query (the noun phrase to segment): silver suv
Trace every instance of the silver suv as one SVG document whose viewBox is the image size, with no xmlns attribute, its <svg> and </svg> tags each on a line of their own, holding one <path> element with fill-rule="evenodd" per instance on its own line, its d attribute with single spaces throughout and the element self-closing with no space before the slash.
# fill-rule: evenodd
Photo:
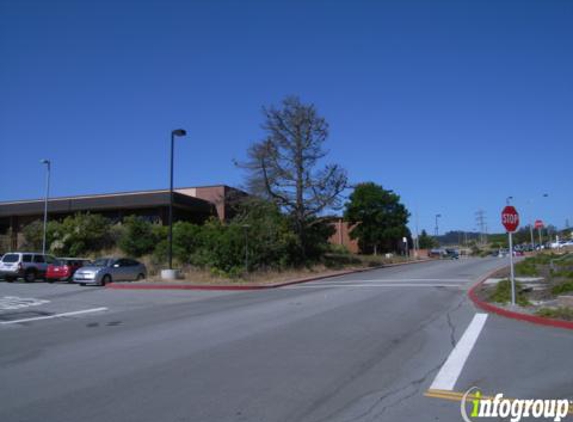
<svg viewBox="0 0 573 422">
<path fill-rule="evenodd" d="M 11 282 L 22 276 L 26 282 L 33 282 L 38 278 L 45 278 L 45 276 L 48 266 L 57 260 L 51 255 L 46 255 L 38 253 L 18 252 L 11 252 L 5 254 L 0 261 L 0 277 L 4 278 L 7 282 Z"/>
</svg>

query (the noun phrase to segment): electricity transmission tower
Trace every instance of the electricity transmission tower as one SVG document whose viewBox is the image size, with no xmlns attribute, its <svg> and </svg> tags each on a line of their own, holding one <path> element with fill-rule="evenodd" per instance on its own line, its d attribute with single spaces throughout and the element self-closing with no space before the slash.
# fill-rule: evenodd
<svg viewBox="0 0 573 422">
<path fill-rule="evenodd" d="M 479 234 L 480 244 L 483 245 L 487 242 L 487 226 L 486 215 L 485 211 L 480 209 L 475 213 L 476 217 L 476 222 L 480 232 Z"/>
</svg>

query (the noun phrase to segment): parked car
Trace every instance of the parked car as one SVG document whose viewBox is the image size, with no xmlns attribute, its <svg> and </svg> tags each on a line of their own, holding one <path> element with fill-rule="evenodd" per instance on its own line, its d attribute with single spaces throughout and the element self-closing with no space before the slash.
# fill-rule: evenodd
<svg viewBox="0 0 573 422">
<path fill-rule="evenodd" d="M 21 276 L 27 282 L 33 282 L 39 278 L 44 278 L 49 265 L 55 262 L 55 258 L 52 256 L 39 253 L 19 252 L 11 252 L 5 254 L 0 262 L 0 277 L 2 277 L 8 282 L 12 282 Z"/>
<path fill-rule="evenodd" d="M 431 249 L 428 253 L 428 257 L 432 258 L 433 257 L 442 257 L 445 255 L 445 251 L 442 249 Z"/>
<path fill-rule="evenodd" d="M 451 259 L 459 259 L 459 251 L 455 249 L 445 249 L 445 257 Z"/>
<path fill-rule="evenodd" d="M 81 268 L 76 271 L 73 277 L 73 281 L 81 285 L 92 284 L 103 286 L 114 281 L 129 281 L 146 279 L 147 274 L 147 270 L 144 264 L 132 259 L 124 258 L 101 258 L 94 261 L 89 265 Z"/>
<path fill-rule="evenodd" d="M 72 282 L 74 273 L 80 268 L 88 265 L 92 262 L 90 260 L 81 258 L 57 258 L 57 261 L 49 265 L 46 272 L 46 280 L 50 283 L 57 281 L 65 281 Z"/>
</svg>

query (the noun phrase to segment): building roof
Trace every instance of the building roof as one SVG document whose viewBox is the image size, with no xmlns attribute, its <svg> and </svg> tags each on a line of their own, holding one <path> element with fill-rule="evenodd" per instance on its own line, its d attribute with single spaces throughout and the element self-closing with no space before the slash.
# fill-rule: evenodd
<svg viewBox="0 0 573 422">
<path fill-rule="evenodd" d="M 169 206 L 169 190 L 155 190 L 153 191 L 146 191 L 132 192 L 52 198 L 48 202 L 48 209 L 50 213 L 71 213 L 85 211 L 102 211 L 121 208 L 147 208 L 165 206 Z M 32 215 L 42 215 L 44 208 L 44 200 L 35 200 L 8 202 L 0 202 L 0 217 Z M 213 204 L 205 200 L 174 192 L 173 201 L 175 207 L 186 208 L 198 212 L 211 213 L 213 209 Z"/>
</svg>

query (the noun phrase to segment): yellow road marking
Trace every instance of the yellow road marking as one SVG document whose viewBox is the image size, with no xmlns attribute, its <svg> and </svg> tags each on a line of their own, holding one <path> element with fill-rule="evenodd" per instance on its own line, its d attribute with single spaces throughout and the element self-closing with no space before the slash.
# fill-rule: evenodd
<svg viewBox="0 0 573 422">
<path fill-rule="evenodd" d="M 458 402 L 461 402 L 465 393 L 450 391 L 434 389 L 428 389 L 424 394 L 425 397 L 434 398 Z M 469 394 L 467 397 L 467 401 L 470 402 L 475 399 L 488 400 L 492 400 L 495 398 L 492 396 L 487 396 L 483 395 L 479 397 L 473 394 Z M 573 415 L 573 405 L 570 404 L 568 413 Z M 504 397 L 505 400 L 513 401 L 513 398 Z"/>
</svg>

